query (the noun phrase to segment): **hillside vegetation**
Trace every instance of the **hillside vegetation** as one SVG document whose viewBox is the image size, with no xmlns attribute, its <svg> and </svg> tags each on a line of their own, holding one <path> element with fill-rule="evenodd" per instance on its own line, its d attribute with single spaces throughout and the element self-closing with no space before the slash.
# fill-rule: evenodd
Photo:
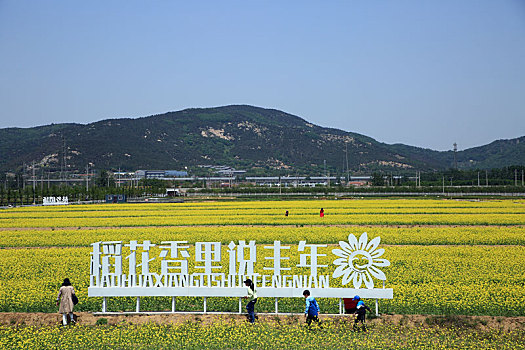
<svg viewBox="0 0 525 350">
<path fill-rule="evenodd" d="M 135 119 L 110 119 L 88 124 L 55 124 L 30 128 L 10 128 L 0 129 L 0 172 L 13 171 L 33 162 L 49 170 L 60 170 L 65 156 L 66 170 L 79 171 L 91 163 L 98 169 L 176 169 L 203 164 L 226 165 L 247 169 L 260 168 L 262 172 L 283 169 L 306 174 L 324 173 L 324 160 L 331 174 L 343 172 L 348 157 L 348 168 L 352 171 L 363 171 L 390 170 L 410 172 L 417 170 L 429 171 L 451 168 L 454 164 L 453 151 L 441 152 L 399 144 L 389 145 L 360 134 L 322 127 L 310 123 L 299 117 L 276 110 L 243 105 L 185 110 Z M 492 168 L 525 163 L 525 137 L 517 139 L 496 141 L 491 144 L 458 152 L 457 156 L 459 167 Z"/>
</svg>

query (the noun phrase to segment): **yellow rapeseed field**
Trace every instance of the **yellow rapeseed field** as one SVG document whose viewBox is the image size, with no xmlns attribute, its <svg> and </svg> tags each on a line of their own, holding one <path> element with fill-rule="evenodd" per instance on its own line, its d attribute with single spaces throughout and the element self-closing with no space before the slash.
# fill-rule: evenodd
<svg viewBox="0 0 525 350">
<path fill-rule="evenodd" d="M 348 201 L 331 201 L 233 202 L 202 204 L 153 204 L 76 206 L 62 207 L 18 208 L 0 213 L 0 227 L 103 227 L 148 226 L 237 225 L 525 225 L 525 206 L 518 201 L 469 202 L 429 200 L 376 200 Z M 321 206 L 325 211 L 325 217 L 321 219 L 318 215 Z M 290 216 L 284 217 L 284 210 L 289 210 Z"/>
<path fill-rule="evenodd" d="M 430 327 L 421 326 L 412 328 L 403 326 L 383 324 L 374 326 L 366 333 L 354 333 L 349 331 L 349 326 L 344 323 L 325 322 L 323 330 L 310 330 L 300 325 L 261 323 L 254 326 L 224 320 L 211 324 L 188 323 L 169 325 L 158 325 L 154 324 L 138 325 L 123 324 L 109 327 L 105 326 L 93 327 L 79 325 L 66 330 L 55 327 L 21 327 L 17 328 L 0 326 L 0 348 L 5 349 L 153 349 L 315 349 L 323 348 L 340 349 L 511 349 L 523 349 L 525 345 L 525 333 L 522 329 L 502 332 L 498 330 L 479 331 L 466 329 Z"/>
<path fill-rule="evenodd" d="M 72 205 L 65 207 L 26 207 L 0 211 L 0 223 L 2 236 L 0 254 L 0 311 L 55 311 L 53 299 L 63 277 L 72 278 L 82 300 L 79 309 L 95 311 L 100 309 L 100 300 L 87 297 L 90 243 L 101 241 L 150 240 L 156 244 L 164 240 L 184 240 L 190 243 L 201 241 L 218 241 L 225 245 L 231 241 L 256 240 L 258 244 L 268 244 L 276 240 L 292 245 L 292 259 L 298 259 L 297 244 L 299 240 L 328 244 L 326 263 L 331 264 L 331 249 L 351 233 L 357 236 L 366 231 L 370 237 L 380 236 L 392 266 L 385 269 L 388 287 L 394 288 L 394 299 L 381 301 L 382 312 L 487 315 L 525 315 L 525 293 L 525 244 L 525 202 L 517 200 L 480 201 L 425 200 L 394 200 L 273 201 L 182 203 L 172 204 Z M 217 298 L 209 302 L 211 309 L 236 309 L 235 300 Z M 178 302 L 181 309 L 199 309 L 202 305 L 189 297 Z M 169 300 L 150 298 L 151 310 L 169 308 Z M 283 312 L 301 310 L 294 300 L 282 300 Z M 126 309 L 133 309 L 133 300 L 112 301 L 108 304 Z M 337 300 L 324 300 L 324 306 L 331 312 L 338 312 Z M 258 304 L 259 311 L 273 310 L 272 300 Z M 259 262 L 270 252 L 259 249 Z M 322 206 L 327 216 L 320 218 L 318 212 Z M 289 210 L 290 216 L 284 217 L 284 210 Z"/>
</svg>

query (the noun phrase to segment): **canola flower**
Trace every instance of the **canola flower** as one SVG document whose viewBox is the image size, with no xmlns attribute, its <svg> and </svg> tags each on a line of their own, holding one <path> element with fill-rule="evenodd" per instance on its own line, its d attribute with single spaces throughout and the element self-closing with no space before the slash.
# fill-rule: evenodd
<svg viewBox="0 0 525 350">
<path fill-rule="evenodd" d="M 513 201 L 466 202 L 438 200 L 373 200 L 351 201 L 332 200 L 327 201 L 239 202 L 209 203 L 152 204 L 120 205 L 75 205 L 60 207 L 17 208 L 0 212 L 0 227 L 76 227 L 81 226 L 94 227 L 151 226 L 233 225 L 525 225 L 525 207 L 521 202 Z M 326 216 L 322 219 L 318 217 L 318 209 L 324 207 Z M 290 210 L 291 216 L 284 217 L 284 210 Z"/>
<path fill-rule="evenodd" d="M 316 349 L 320 348 L 347 349 L 485 349 L 525 349 L 525 330 L 504 331 L 497 329 L 486 330 L 470 329 L 460 329 L 452 326 L 444 327 L 431 327 L 423 325 L 412 327 L 398 325 L 380 324 L 371 325 L 367 333 L 354 333 L 349 331 L 350 323 L 325 321 L 323 330 L 316 329 L 308 330 L 304 325 L 293 322 L 289 324 L 280 324 L 272 322 L 259 322 L 255 326 L 223 320 L 209 324 L 204 324 L 188 322 L 180 324 L 164 325 L 151 324 L 137 325 L 122 324 L 113 326 L 84 326 L 80 325 L 66 329 L 55 327 L 12 327 L 0 326 L 0 347 L 4 349 L 66 348 L 71 349 L 113 349 L 117 348 L 152 349 L 244 349 L 252 348 L 263 349 Z"/>
<path fill-rule="evenodd" d="M 231 241 L 246 240 L 255 240 L 259 243 L 270 243 L 276 240 L 280 240 L 284 243 L 296 243 L 300 240 L 306 240 L 312 243 L 321 243 L 334 244 L 342 240 L 346 240 L 349 233 L 360 234 L 365 231 L 372 237 L 380 236 L 383 245 L 525 245 L 525 227 L 518 226 L 478 227 L 431 227 L 427 226 L 405 227 L 384 227 L 364 226 L 352 227 L 332 226 L 328 227 L 320 226 L 258 226 L 216 226 L 212 227 L 202 226 L 180 227 L 110 228 L 66 229 L 23 229 L 3 231 L 0 247 L 22 247 L 89 246 L 92 242 L 103 241 L 110 241 L 149 240 L 153 241 L 186 240 L 191 243 L 208 240 L 221 242 L 225 245 Z"/>
<path fill-rule="evenodd" d="M 525 315 L 525 274 L 523 262 L 525 246 L 420 246 L 389 246 L 383 256 L 391 262 L 391 266 L 382 268 L 387 277 L 386 286 L 394 289 L 394 300 L 380 300 L 380 312 L 395 313 L 464 314 L 471 315 Z M 91 311 L 100 310 L 101 299 L 87 297 L 90 248 L 0 249 L 0 311 L 57 312 L 53 302 L 62 278 L 70 277 L 81 301 L 76 310 Z M 237 298 L 208 298 L 208 311 L 238 311 Z M 150 298 L 141 299 L 142 309 L 153 311 L 170 310 L 170 298 Z M 108 298 L 108 310 L 115 311 L 134 310 L 135 298 Z M 202 311 L 202 298 L 177 298 L 177 310 Z M 302 312 L 302 303 L 296 299 L 282 299 L 279 303 L 279 309 L 283 312 Z M 329 265 L 338 257 L 330 253 L 331 246 L 324 248 L 328 256 L 320 258 L 320 264 L 326 264 L 331 267 L 319 268 L 319 274 L 330 276 L 335 268 Z M 269 264 L 264 258 L 272 253 L 268 250 L 258 249 L 256 272 L 264 274 L 263 268 Z M 338 299 L 325 299 L 320 301 L 328 313 L 339 313 Z M 283 263 L 283 267 L 291 267 L 299 262 L 299 252 L 296 245 L 291 245 L 290 260 Z M 261 298 L 257 308 L 261 312 L 273 312 L 273 300 Z M 159 271 L 160 259 L 151 261 L 151 271 Z M 329 282 L 332 287 L 343 287 L 341 279 L 333 279 Z M 310 269 L 294 267 L 297 274 L 308 274 Z M 196 272 L 194 260 L 189 260 L 190 273 Z M 222 249 L 222 261 L 227 263 L 226 249 Z M 227 272 L 227 264 L 222 263 L 222 272 Z M 158 256 L 153 247 L 151 257 Z M 190 248 L 190 256 L 195 252 Z"/>
<path fill-rule="evenodd" d="M 82 301 L 76 310 L 100 311 L 100 299 L 87 297 L 90 243 L 101 241 L 150 240 L 154 242 L 180 240 L 192 243 L 200 241 L 216 241 L 226 245 L 231 241 L 256 240 L 258 245 L 272 243 L 275 239 L 292 246 L 291 260 L 298 261 L 297 242 L 302 239 L 310 243 L 330 244 L 326 247 L 327 259 L 320 263 L 331 265 L 335 257 L 330 251 L 351 234 L 360 235 L 366 231 L 370 237 L 380 236 L 386 257 L 392 265 L 384 268 L 387 286 L 394 289 L 394 300 L 380 300 L 381 312 L 486 315 L 525 315 L 525 289 L 523 261 L 525 257 L 524 201 L 506 200 L 476 202 L 443 200 L 402 200 L 318 201 L 207 202 L 172 204 L 72 205 L 67 207 L 31 207 L 0 211 L 0 226 L 14 228 L 2 231 L 0 246 L 17 249 L 0 249 L 0 311 L 57 312 L 53 303 L 61 278 L 71 277 Z M 208 309 L 212 311 L 237 311 L 237 298 L 208 298 Z M 144 310 L 158 311 L 170 309 L 170 298 L 143 298 L 140 303 Z M 108 298 L 108 309 L 115 311 L 134 310 L 134 298 Z M 201 310 L 202 298 L 178 298 L 177 310 Z M 301 312 L 302 305 L 293 299 L 282 299 L 278 308 L 284 312 Z M 338 312 L 338 299 L 322 299 L 323 307 L 333 314 Z M 269 312 L 274 310 L 273 300 L 262 300 L 258 304 L 258 311 Z M 318 207 L 324 207 L 326 215 L 322 220 L 318 215 Z M 264 249 L 259 248 L 258 262 L 264 260 Z M 422 225 L 396 227 L 398 222 Z M 331 286 L 339 286 L 341 279 L 332 279 Z M 319 272 L 331 275 L 334 267 Z M 154 260 L 151 267 L 158 268 L 159 260 Z M 391 225 L 386 227 L 366 226 L 378 224 Z M 292 214 L 284 218 L 285 208 Z M 43 229 L 22 229 L 39 226 Z M 29 249 L 25 247 L 38 247 L 46 249 Z M 309 273 L 299 269 L 297 273 Z M 195 268 L 190 261 L 190 269 Z"/>
</svg>

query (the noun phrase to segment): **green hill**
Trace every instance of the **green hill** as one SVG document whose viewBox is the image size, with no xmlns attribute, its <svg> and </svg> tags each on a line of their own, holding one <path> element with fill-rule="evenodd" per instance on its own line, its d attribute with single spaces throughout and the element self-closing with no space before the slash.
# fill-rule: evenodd
<svg viewBox="0 0 525 350">
<path fill-rule="evenodd" d="M 243 105 L 232 105 L 223 107 L 185 110 L 135 119 L 110 119 L 88 124 L 55 124 L 30 128 L 0 128 L 0 171 L 15 170 L 33 162 L 51 169 L 60 169 L 63 157 L 63 141 L 66 146 L 66 162 L 68 171 L 79 171 L 91 162 L 97 169 L 120 168 L 124 170 L 147 169 L 180 169 L 186 166 L 207 165 L 227 165 L 264 172 L 280 169 L 309 174 L 321 173 L 324 168 L 324 160 L 330 172 L 342 172 L 346 161 L 345 150 L 348 149 L 348 162 L 350 170 L 367 172 L 379 170 L 399 171 L 434 170 L 450 168 L 454 164 L 453 152 L 441 152 L 398 144 L 389 145 L 360 134 L 322 127 L 310 123 L 299 117 L 276 110 Z M 488 145 L 457 152 L 459 167 L 489 168 L 525 163 L 525 136 L 519 139 L 496 141 Z"/>
</svg>

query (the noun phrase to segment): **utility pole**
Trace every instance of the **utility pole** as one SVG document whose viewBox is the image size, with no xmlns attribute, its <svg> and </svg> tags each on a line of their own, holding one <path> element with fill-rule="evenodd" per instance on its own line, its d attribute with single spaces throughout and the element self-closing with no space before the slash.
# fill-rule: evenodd
<svg viewBox="0 0 525 350">
<path fill-rule="evenodd" d="M 488 187 L 488 172 L 486 169 L 486 187 Z"/>
<path fill-rule="evenodd" d="M 480 184 L 480 174 L 478 170 L 477 177 L 477 185 L 479 188 Z"/>
<path fill-rule="evenodd" d="M 62 181 L 61 180 L 61 184 L 64 179 L 65 175 L 64 176 L 65 168 L 66 157 L 65 150 L 65 139 L 63 133 L 61 135 L 62 146 L 61 148 L 62 158 L 60 164 L 61 165 L 60 172 L 60 178 Z"/>
<path fill-rule="evenodd" d="M 326 165 L 326 160 L 324 160 L 324 170 L 325 180 L 327 181 Z"/>
<path fill-rule="evenodd" d="M 345 144 L 346 150 L 345 148 L 346 162 L 347 178 L 347 184 L 349 181 L 349 171 L 348 154 L 348 142 L 349 141 L 345 142 Z"/>
<path fill-rule="evenodd" d="M 457 144 L 455 141 L 453 145 L 454 157 L 454 164 L 456 171 L 457 169 Z"/>
<path fill-rule="evenodd" d="M 524 170 L 522 170 L 522 186 L 524 186 L 524 179 L 525 181 L 524 174 Z"/>
<path fill-rule="evenodd" d="M 442 182 L 442 191 L 444 195 L 445 192 L 445 178 L 443 175 Z"/>
<path fill-rule="evenodd" d="M 67 151 L 65 138 L 62 134 L 63 138 L 63 153 L 64 171 L 64 176 L 66 187 L 67 185 Z"/>
<path fill-rule="evenodd" d="M 89 163 L 86 167 L 86 192 L 88 192 L 89 182 Z"/>
<path fill-rule="evenodd" d="M 35 177 L 35 165 L 33 160 L 32 165 L 32 174 L 33 190 L 33 194 L 35 193 L 35 184 L 36 186 L 35 182 L 36 178 Z M 35 196 L 33 195 L 33 205 L 37 204 L 35 202 Z"/>
<path fill-rule="evenodd" d="M 515 169 L 515 185 L 517 188 L 517 169 Z"/>
</svg>

